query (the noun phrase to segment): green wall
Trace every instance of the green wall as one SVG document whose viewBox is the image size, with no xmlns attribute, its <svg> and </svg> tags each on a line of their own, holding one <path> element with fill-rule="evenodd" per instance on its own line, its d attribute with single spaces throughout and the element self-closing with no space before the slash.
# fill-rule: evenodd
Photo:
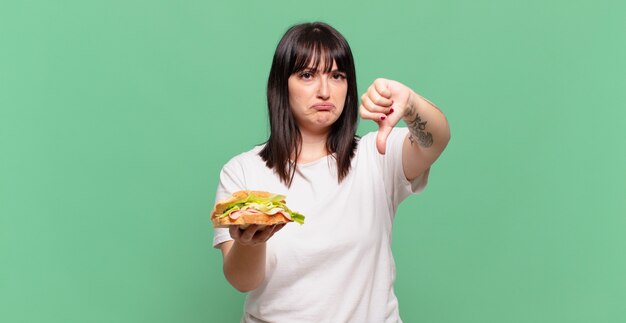
<svg viewBox="0 0 626 323">
<path fill-rule="evenodd" d="M 290 24 L 320 19 L 337 27 L 350 41 L 356 60 L 360 93 L 378 76 L 399 80 L 438 104 L 451 121 L 452 141 L 432 171 L 429 186 L 424 194 L 406 201 L 399 210 L 394 235 L 398 277 L 396 289 L 404 322 L 470 323 L 533 322 L 626 322 L 626 58 L 626 4 L 622 1 L 482 1 L 235 1 L 231 2 L 189 1 L 4 1 L 0 2 L 0 322 L 238 322 L 244 297 L 229 286 L 221 274 L 221 254 L 211 247 L 212 231 L 209 218 L 220 168 L 229 158 L 266 139 L 265 83 L 275 45 Z M 359 134 L 377 129 L 371 122 L 361 122 Z"/>
</svg>

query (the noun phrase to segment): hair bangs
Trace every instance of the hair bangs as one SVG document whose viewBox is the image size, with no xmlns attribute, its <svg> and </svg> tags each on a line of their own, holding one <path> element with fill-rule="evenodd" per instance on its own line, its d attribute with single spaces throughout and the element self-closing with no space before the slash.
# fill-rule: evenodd
<svg viewBox="0 0 626 323">
<path fill-rule="evenodd" d="M 324 34 L 318 29 L 314 29 L 309 33 L 298 39 L 298 43 L 295 47 L 293 54 L 295 56 L 291 61 L 295 63 L 290 69 L 290 74 L 296 73 L 308 69 L 324 73 L 328 73 L 332 71 L 335 62 L 339 71 L 345 72 L 347 68 L 346 63 L 348 53 L 342 47 L 338 40 L 330 35 Z M 318 69 L 322 66 L 322 70 Z"/>
</svg>

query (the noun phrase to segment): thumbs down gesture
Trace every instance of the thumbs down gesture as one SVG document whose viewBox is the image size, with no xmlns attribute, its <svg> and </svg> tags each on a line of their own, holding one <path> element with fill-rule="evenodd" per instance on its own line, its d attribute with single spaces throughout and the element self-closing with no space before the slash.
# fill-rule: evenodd
<svg viewBox="0 0 626 323">
<path fill-rule="evenodd" d="M 378 78 L 373 83 L 361 97 L 360 114 L 362 119 L 369 119 L 375 121 L 378 125 L 378 130 L 376 144 L 377 149 L 380 154 L 385 154 L 386 148 L 386 141 L 393 128 L 406 114 L 411 107 L 412 101 L 416 95 L 411 89 L 399 82 L 386 79 Z"/>
</svg>

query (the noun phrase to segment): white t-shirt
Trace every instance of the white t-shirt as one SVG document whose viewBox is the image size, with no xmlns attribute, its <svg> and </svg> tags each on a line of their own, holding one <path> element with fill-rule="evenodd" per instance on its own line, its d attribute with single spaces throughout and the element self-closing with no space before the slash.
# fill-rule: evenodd
<svg viewBox="0 0 626 323">
<path fill-rule="evenodd" d="M 288 207 L 306 216 L 303 226 L 291 222 L 267 241 L 266 276 L 261 285 L 247 295 L 243 322 L 401 322 L 393 286 L 396 278 L 394 261 L 391 248 L 392 224 L 398 204 L 411 194 L 421 192 L 427 183 L 428 171 L 410 183 L 404 176 L 401 157 L 402 142 L 408 132 L 407 128 L 395 128 L 389 136 L 385 155 L 380 155 L 375 147 L 376 133 L 370 133 L 360 138 L 349 175 L 338 185 L 336 163 L 332 156 L 298 166 L 291 188 L 287 188 L 273 171 L 267 168 L 258 154 L 262 145 L 231 159 L 222 169 L 216 200 L 220 200 L 239 190 L 262 190 L 285 195 Z M 215 229 L 213 247 L 231 239 L 227 229 Z"/>
</svg>

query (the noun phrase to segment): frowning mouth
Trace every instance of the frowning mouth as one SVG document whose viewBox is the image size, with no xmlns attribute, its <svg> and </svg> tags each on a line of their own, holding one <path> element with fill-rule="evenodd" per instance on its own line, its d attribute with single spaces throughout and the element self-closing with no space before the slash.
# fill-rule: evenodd
<svg viewBox="0 0 626 323">
<path fill-rule="evenodd" d="M 334 105 L 330 103 L 317 103 L 312 106 L 312 108 L 318 111 L 329 111 L 333 109 L 334 109 Z"/>
</svg>

